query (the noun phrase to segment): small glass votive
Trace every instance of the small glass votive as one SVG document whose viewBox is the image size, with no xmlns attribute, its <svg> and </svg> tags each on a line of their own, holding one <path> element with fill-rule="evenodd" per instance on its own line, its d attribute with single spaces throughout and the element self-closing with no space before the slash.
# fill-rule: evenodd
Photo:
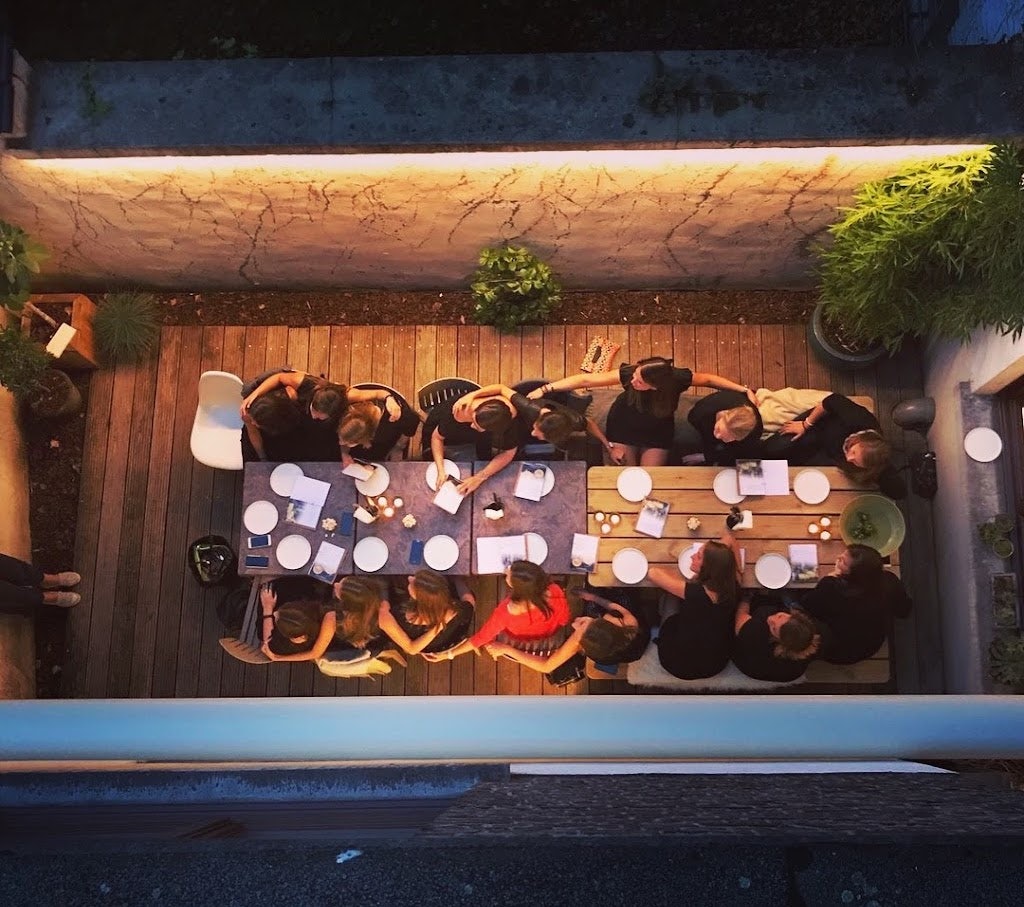
<svg viewBox="0 0 1024 907">
<path fill-rule="evenodd" d="M 819 525 L 824 529 L 830 526 L 832 521 L 828 516 L 822 516 L 819 521 Z"/>
<path fill-rule="evenodd" d="M 388 499 L 384 495 L 378 497 L 376 502 L 380 507 L 384 507 L 388 506 Z"/>
<path fill-rule="evenodd" d="M 819 536 L 821 541 L 826 541 L 830 540 L 832 536 L 830 531 L 826 530 L 822 530 Z"/>
<path fill-rule="evenodd" d="M 618 525 L 621 521 L 621 517 L 617 514 L 611 514 L 608 518 L 612 526 Z"/>
<path fill-rule="evenodd" d="M 813 535 L 819 533 L 819 526 L 817 523 L 813 522 L 809 524 L 807 529 L 808 533 Z"/>
<path fill-rule="evenodd" d="M 601 510 L 594 513 L 594 518 L 596 522 L 600 523 L 604 522 L 605 518 L 605 514 Z"/>
<path fill-rule="evenodd" d="M 403 507 L 404 503 L 403 498 L 397 497 L 392 501 L 394 508 L 399 509 Z"/>
<path fill-rule="evenodd" d="M 612 528 L 611 524 L 606 522 L 601 524 L 601 532 L 604 536 L 611 532 Z"/>
<path fill-rule="evenodd" d="M 386 518 L 392 518 L 395 514 L 395 510 L 392 506 L 387 506 L 383 508 L 382 514 Z"/>
</svg>

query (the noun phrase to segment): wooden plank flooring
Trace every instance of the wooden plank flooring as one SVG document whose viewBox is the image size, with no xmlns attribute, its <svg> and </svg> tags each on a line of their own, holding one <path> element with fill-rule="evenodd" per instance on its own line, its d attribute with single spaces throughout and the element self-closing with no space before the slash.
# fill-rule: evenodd
<svg viewBox="0 0 1024 907">
<path fill-rule="evenodd" d="M 218 368 L 248 377 L 286 363 L 346 383 L 371 380 L 391 385 L 414 401 L 416 387 L 436 377 L 458 374 L 482 383 L 556 377 L 576 372 L 591 338 L 604 335 L 623 345 L 616 362 L 665 352 L 696 371 L 717 372 L 752 386 L 816 386 L 874 397 L 880 421 L 899 449 L 918 450 L 922 439 L 893 427 L 888 413 L 897 401 L 922 395 L 921 359 L 915 350 L 855 375 L 832 372 L 809 354 L 802 325 L 631 325 L 549 326 L 502 336 L 487 326 L 168 327 L 162 331 L 159 349 L 141 363 L 95 372 L 90 386 L 75 561 L 83 575 L 83 604 L 70 613 L 69 658 L 62 695 L 81 698 L 354 695 L 600 694 L 632 691 L 626 683 L 596 681 L 561 689 L 507 660 L 465 656 L 449 664 L 431 665 L 420 659 L 375 680 L 326 679 L 309 664 L 246 665 L 222 654 L 216 608 L 222 591 L 201 589 L 184 566 L 189 541 L 207 533 L 224 535 L 236 544 L 241 516 L 241 473 L 216 472 L 193 461 L 189 447 L 199 373 Z M 897 688 L 906 692 L 942 692 L 943 678 L 933 563 L 933 535 L 930 504 L 912 497 L 903 506 L 910 527 L 901 560 L 903 576 L 915 601 L 915 617 L 897 627 L 893 657 Z M 501 591 L 495 577 L 473 578 L 477 601 L 477 627 L 490 615 Z"/>
</svg>

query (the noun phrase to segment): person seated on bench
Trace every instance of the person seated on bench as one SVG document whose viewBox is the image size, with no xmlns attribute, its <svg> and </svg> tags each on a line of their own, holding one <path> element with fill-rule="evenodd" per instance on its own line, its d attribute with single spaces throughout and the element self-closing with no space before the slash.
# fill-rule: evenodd
<svg viewBox="0 0 1024 907">
<path fill-rule="evenodd" d="M 441 655 L 447 659 L 447 651 L 465 640 L 471 631 L 474 615 L 475 598 L 461 577 L 455 580 L 429 569 L 422 569 L 405 578 L 393 577 L 394 580 L 404 579 L 402 590 L 392 587 L 392 599 L 397 603 L 393 606 L 387 601 L 381 601 L 379 608 L 379 627 L 398 647 L 408 654 Z"/>
<path fill-rule="evenodd" d="M 581 652 L 596 663 L 608 665 L 633 662 L 641 658 L 650 641 L 650 628 L 643 619 L 628 608 L 590 592 L 580 592 L 578 597 L 587 603 L 585 610 L 589 613 L 575 619 L 572 624 L 573 632 L 557 650 L 547 655 L 532 654 L 499 642 L 488 644 L 485 649 L 494 657 L 507 656 L 531 669 L 544 673 L 549 673 L 560 667 Z"/>
<path fill-rule="evenodd" d="M 686 455 L 698 452 L 703 455 L 703 462 L 708 465 L 734 466 L 737 459 L 759 457 L 762 423 L 758 410 L 750 401 L 747 393 L 724 390 L 700 398 L 689 411 L 686 424 L 676 427 L 675 444 L 682 452 L 687 463 Z"/>
<path fill-rule="evenodd" d="M 872 547 L 852 543 L 838 556 L 833 572 L 821 580 L 801 598 L 800 606 L 828 629 L 821 655 L 824 661 L 835 664 L 851 664 L 872 657 L 885 642 L 892 618 L 906 618 L 911 611 L 912 603 L 900 579 L 884 569 L 881 555 Z"/>
<path fill-rule="evenodd" d="M 510 594 L 498 604 L 491 615 L 475 635 L 442 654 L 431 656 L 431 660 L 450 659 L 469 651 L 477 651 L 495 641 L 535 654 L 551 652 L 565 641 L 570 614 L 565 593 L 541 568 L 529 561 L 515 561 L 506 569 L 505 578 Z"/>
<path fill-rule="evenodd" d="M 399 450 L 402 440 L 412 437 L 419 425 L 419 415 L 404 401 L 398 401 L 402 414 L 396 419 L 392 418 L 383 401 L 363 401 L 351 404 L 339 420 L 337 431 L 342 466 L 348 466 L 356 459 L 367 461 L 381 461 L 389 458 L 393 451 Z"/>
<path fill-rule="evenodd" d="M 468 394 L 459 399 L 440 403 L 429 409 L 423 428 L 424 459 L 433 459 L 439 476 L 445 476 L 444 463 L 446 444 L 467 445 L 475 446 L 478 459 L 491 459 L 480 472 L 465 478 L 458 484 L 459 494 L 472 494 L 484 481 L 499 472 L 512 462 L 521 446 L 529 439 L 530 424 L 518 417 L 512 404 L 500 397 L 467 400 Z"/>
<path fill-rule="evenodd" d="M 0 554 L 0 613 L 34 616 L 40 606 L 48 606 L 68 608 L 79 604 L 81 599 L 78 593 L 66 590 L 81 583 L 81 577 L 78 573 L 69 571 L 52 574 L 46 573 L 36 566 L 6 554 Z"/>
<path fill-rule="evenodd" d="M 562 451 L 566 448 L 571 435 L 585 432 L 595 438 L 614 459 L 617 454 L 603 432 L 594 420 L 555 400 L 542 397 L 534 400 L 506 385 L 498 383 L 483 387 L 463 396 L 458 403 L 464 404 L 468 401 L 500 397 L 510 402 L 519 417 L 530 426 L 529 433 L 531 437 L 551 444 Z"/>
<path fill-rule="evenodd" d="M 337 625 L 337 617 L 335 611 L 321 601 L 310 598 L 302 598 L 286 601 L 279 602 L 278 593 L 273 584 L 264 582 L 260 590 L 262 634 L 262 652 L 272 661 L 311 661 L 322 656 L 333 641 Z"/>
<path fill-rule="evenodd" d="M 823 465 L 838 466 L 851 480 L 864 485 L 877 484 L 882 493 L 897 500 L 906 496 L 906 484 L 890 463 L 891 448 L 880 432 L 880 424 L 871 412 L 843 395 L 832 393 L 807 411 L 784 423 L 777 434 L 762 443 L 761 458 L 787 459 L 791 465 Z"/>
<path fill-rule="evenodd" d="M 727 529 L 719 541 L 708 541 L 694 554 L 691 563 L 695 576 L 693 580 L 686 580 L 677 569 L 658 566 L 652 566 L 647 576 L 654 584 L 674 597 L 678 610 L 663 620 L 656 641 L 660 663 L 664 669 L 674 676 L 687 681 L 712 677 L 724 670 L 729 662 L 733 638 L 733 626 L 741 579 L 735 537 Z"/>
<path fill-rule="evenodd" d="M 741 672 L 754 679 L 780 683 L 795 681 L 802 677 L 810 660 L 820 651 L 822 635 L 813 618 L 799 608 L 789 609 L 779 598 L 754 592 L 753 601 L 742 601 L 737 609 L 735 621 L 735 637 L 732 653 L 732 661 Z"/>
</svg>

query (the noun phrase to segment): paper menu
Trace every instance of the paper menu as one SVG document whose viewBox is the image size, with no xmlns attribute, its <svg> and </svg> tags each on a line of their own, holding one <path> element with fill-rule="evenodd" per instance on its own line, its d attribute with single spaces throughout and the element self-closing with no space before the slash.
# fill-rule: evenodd
<svg viewBox="0 0 1024 907">
<path fill-rule="evenodd" d="M 476 574 L 503 574 L 508 566 L 517 561 L 526 560 L 526 539 L 524 534 L 509 536 L 485 537 L 477 537 L 476 541 L 477 549 L 477 557 Z"/>
<path fill-rule="evenodd" d="M 336 577 L 346 549 L 323 540 L 320 545 L 314 558 L 313 563 L 309 570 L 309 575 L 324 582 L 333 583 Z"/>
<path fill-rule="evenodd" d="M 291 492 L 291 496 L 286 509 L 286 520 L 293 523 L 309 528 L 318 528 L 321 512 L 331 487 L 330 483 L 304 476 L 300 476 L 296 479 Z"/>
<path fill-rule="evenodd" d="M 669 503 L 649 498 L 644 500 L 637 518 L 635 527 L 638 532 L 657 538 L 662 538 L 669 509 Z"/>
<path fill-rule="evenodd" d="M 817 545 L 813 543 L 789 544 L 789 561 L 792 567 L 792 582 L 812 582 L 818 580 L 818 552 Z"/>
<path fill-rule="evenodd" d="M 358 462 L 353 462 L 347 466 L 342 470 L 342 474 L 349 476 L 362 481 L 369 479 L 373 474 L 375 468 L 371 465 L 365 464 Z"/>
<path fill-rule="evenodd" d="M 546 473 L 546 468 L 543 463 L 522 462 L 513 494 L 517 497 L 533 501 L 539 501 L 543 495 Z"/>
<path fill-rule="evenodd" d="M 574 533 L 572 546 L 570 554 L 570 567 L 573 571 L 591 573 L 595 571 L 600 537 L 586 534 Z"/>
<path fill-rule="evenodd" d="M 456 482 L 450 479 L 441 483 L 441 485 L 433 499 L 433 503 L 442 509 L 454 515 L 458 510 L 465 498 L 459 493 Z"/>
<path fill-rule="evenodd" d="M 738 477 L 738 492 L 743 495 L 788 495 L 790 491 L 788 467 L 788 461 L 784 460 L 737 460 L 736 465 Z"/>
</svg>

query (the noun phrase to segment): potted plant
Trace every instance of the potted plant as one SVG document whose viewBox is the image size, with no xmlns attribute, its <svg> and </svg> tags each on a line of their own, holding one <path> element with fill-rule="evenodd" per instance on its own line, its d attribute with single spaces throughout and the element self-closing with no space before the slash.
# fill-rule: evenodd
<svg viewBox="0 0 1024 907">
<path fill-rule="evenodd" d="M 993 641 L 989 649 L 990 661 L 989 672 L 992 679 L 999 683 L 1007 685 L 1016 693 L 1024 693 L 1024 637 L 1017 634 L 998 635 Z"/>
<path fill-rule="evenodd" d="M 30 284 L 33 275 L 39 273 L 41 261 L 47 256 L 42 246 L 32 240 L 21 228 L 0 219 L 0 304 L 19 315 L 30 297 Z"/>
<path fill-rule="evenodd" d="M 0 331 L 0 384 L 13 393 L 18 400 L 27 404 L 34 414 L 43 418 L 53 418 L 77 412 L 82 402 L 79 391 L 64 372 L 51 367 L 53 358 L 19 330 L 4 326 Z"/>
<path fill-rule="evenodd" d="M 1018 599 L 1016 574 L 1010 573 L 999 573 L 992 576 L 991 581 L 993 624 L 998 629 L 1015 629 L 1019 627 L 1020 621 L 1018 609 Z"/>
<path fill-rule="evenodd" d="M 475 304 L 474 316 L 478 323 L 494 325 L 501 333 L 511 331 L 524 324 L 537 324 L 545 322 L 560 298 L 561 287 L 554 277 L 551 268 L 524 247 L 503 246 L 483 249 L 480 254 L 479 263 L 471 288 Z"/>
<path fill-rule="evenodd" d="M 1014 550 L 1013 544 L 1009 537 L 1014 527 L 1014 519 L 1008 514 L 1002 513 L 977 526 L 980 540 L 991 549 L 993 553 L 1004 559 L 1012 557 Z"/>
<path fill-rule="evenodd" d="M 97 310 L 91 327 L 101 356 L 108 361 L 129 361 L 137 359 L 151 349 L 159 334 L 159 325 L 156 318 L 156 304 L 153 296 L 147 293 L 119 292 L 106 295 Z"/>
<path fill-rule="evenodd" d="M 1024 269 L 1024 192 L 1020 191 L 1024 168 L 1024 148 L 1003 144 L 915 164 L 890 177 L 867 183 L 856 192 L 854 204 L 828 229 L 833 243 L 820 251 L 820 301 L 809 331 L 813 349 L 836 367 L 858 367 L 887 352 L 896 352 L 907 337 L 935 337 L 966 342 L 977 327 L 993 327 L 1016 338 L 1024 331 L 1024 308 L 1020 304 L 1020 275 Z M 838 348 L 839 358 L 829 358 Z"/>
</svg>

